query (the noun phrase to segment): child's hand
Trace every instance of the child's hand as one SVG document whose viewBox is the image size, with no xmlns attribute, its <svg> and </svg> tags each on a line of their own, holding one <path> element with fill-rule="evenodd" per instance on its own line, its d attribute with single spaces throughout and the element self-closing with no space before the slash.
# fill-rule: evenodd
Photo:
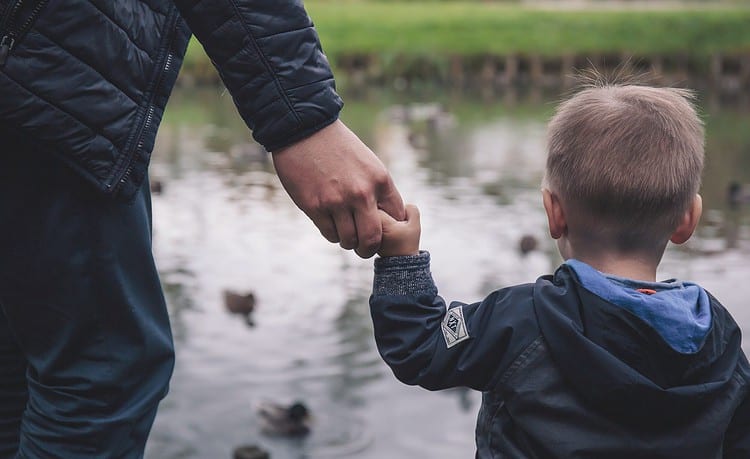
<svg viewBox="0 0 750 459">
<path fill-rule="evenodd" d="M 380 247 L 377 253 L 382 257 L 413 255 L 419 254 L 419 243 L 421 230 L 419 209 L 413 205 L 406 205 L 406 221 L 397 221 L 385 212 L 381 210 L 380 212 L 382 228 L 382 239 Z"/>
</svg>

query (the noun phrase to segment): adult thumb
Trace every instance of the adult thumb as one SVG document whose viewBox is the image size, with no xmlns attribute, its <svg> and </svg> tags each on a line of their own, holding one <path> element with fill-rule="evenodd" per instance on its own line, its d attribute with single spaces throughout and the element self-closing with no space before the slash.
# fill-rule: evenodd
<svg viewBox="0 0 750 459">
<path fill-rule="evenodd" d="M 411 223 L 413 222 L 419 224 L 420 222 L 420 214 L 419 210 L 416 205 L 411 204 L 405 205 L 406 221 Z"/>
<path fill-rule="evenodd" d="M 388 179 L 382 190 L 378 194 L 378 207 L 383 210 L 396 220 L 404 220 L 406 215 L 402 198 L 392 179 L 388 175 Z"/>
</svg>

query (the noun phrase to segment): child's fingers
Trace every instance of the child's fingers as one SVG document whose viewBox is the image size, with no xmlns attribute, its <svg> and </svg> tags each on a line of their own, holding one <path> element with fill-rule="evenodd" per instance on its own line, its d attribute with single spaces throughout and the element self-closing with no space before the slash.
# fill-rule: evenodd
<svg viewBox="0 0 750 459">
<path fill-rule="evenodd" d="M 378 209 L 380 216 L 381 224 L 384 225 L 389 225 L 393 224 L 397 222 L 392 216 L 383 210 L 382 209 Z"/>
<path fill-rule="evenodd" d="M 386 212 L 382 210 L 379 210 L 381 222 L 384 231 L 388 232 L 397 231 L 401 231 L 406 228 L 415 227 L 413 226 L 420 227 L 420 214 L 418 208 L 415 206 L 410 204 L 405 206 L 406 217 L 406 221 L 399 221 L 395 219 Z M 397 228 L 403 228 L 400 230 Z"/>
</svg>

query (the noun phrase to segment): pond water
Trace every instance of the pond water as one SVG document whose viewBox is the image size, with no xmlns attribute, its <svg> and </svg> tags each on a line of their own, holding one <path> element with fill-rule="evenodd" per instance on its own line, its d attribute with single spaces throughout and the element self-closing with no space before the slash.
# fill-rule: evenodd
<svg viewBox="0 0 750 459">
<path fill-rule="evenodd" d="M 367 303 L 372 281 L 372 260 L 364 260 L 325 241 L 283 191 L 267 158 L 256 147 L 234 109 L 230 96 L 219 89 L 181 90 L 173 95 L 153 154 L 152 180 L 163 183 L 162 193 L 153 195 L 154 248 L 171 315 L 178 358 L 170 392 L 161 405 L 147 449 L 146 458 L 231 458 L 235 446 L 255 443 L 270 451 L 273 459 L 320 458 L 473 458 L 473 433 L 480 395 L 462 390 L 431 392 L 400 384 L 381 361 L 375 348 Z M 537 92 L 476 95 L 435 91 L 401 92 L 376 91 L 348 95 L 342 118 L 374 149 L 389 168 L 406 201 L 418 204 L 422 213 L 423 247 L 433 254 L 433 275 L 447 300 L 477 301 L 496 288 L 532 280 L 553 270 L 561 261 L 547 233 L 539 190 L 544 161 L 544 130 L 557 96 Z M 700 99 L 707 126 L 707 167 L 704 182 L 704 218 L 696 236 L 686 246 L 670 246 L 659 273 L 661 278 L 677 277 L 697 281 L 721 299 L 745 329 L 750 328 L 750 311 L 745 304 L 750 295 L 750 207 L 731 209 L 724 198 L 730 180 L 750 185 L 750 113 L 748 105 L 707 93 Z M 311 435 L 292 440 L 262 435 L 256 407 L 266 401 L 287 403 L 303 399 L 314 415 Z M 223 291 L 253 292 L 257 301 L 254 328 L 224 310 Z M 539 240 L 537 250 L 521 256 L 517 243 L 526 234 Z"/>
</svg>

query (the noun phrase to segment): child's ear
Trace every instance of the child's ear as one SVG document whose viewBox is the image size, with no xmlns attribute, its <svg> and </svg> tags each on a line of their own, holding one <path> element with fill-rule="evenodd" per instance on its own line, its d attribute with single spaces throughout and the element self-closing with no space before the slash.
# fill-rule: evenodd
<svg viewBox="0 0 750 459">
<path fill-rule="evenodd" d="M 671 236 L 670 241 L 676 244 L 681 244 L 687 241 L 691 237 L 695 230 L 702 214 L 702 199 L 700 195 L 696 194 L 691 205 L 683 216 L 681 221 Z"/>
<path fill-rule="evenodd" d="M 561 202 L 558 196 L 549 190 L 550 189 L 542 188 L 543 200 L 543 204 L 547 215 L 550 235 L 554 239 L 558 239 L 567 233 L 567 223 Z"/>
</svg>

